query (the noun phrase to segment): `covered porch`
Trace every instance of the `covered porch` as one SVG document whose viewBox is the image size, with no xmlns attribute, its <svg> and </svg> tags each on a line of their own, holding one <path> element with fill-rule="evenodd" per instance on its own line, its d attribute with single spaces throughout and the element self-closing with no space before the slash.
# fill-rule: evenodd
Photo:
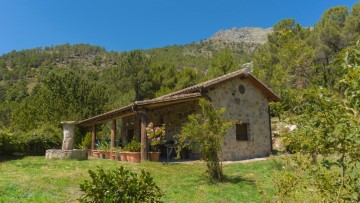
<svg viewBox="0 0 360 203">
<path fill-rule="evenodd" d="M 131 140 L 136 139 L 140 141 L 141 151 L 140 149 L 141 161 L 144 161 L 148 159 L 149 145 L 146 130 L 146 128 L 150 122 L 154 124 L 154 126 L 159 126 L 163 124 L 166 126 L 165 135 L 165 139 L 169 141 L 173 141 L 174 135 L 179 134 L 182 124 L 186 122 L 188 115 L 199 111 L 198 104 L 198 99 L 202 97 L 201 93 L 190 93 L 188 94 L 177 95 L 168 97 L 161 97 L 151 100 L 137 101 L 130 105 L 102 114 L 78 122 L 79 127 L 90 127 L 92 132 L 91 151 L 96 149 L 95 143 L 97 136 L 96 126 L 102 124 L 111 122 L 110 139 L 110 151 L 115 150 L 115 140 L 118 139 L 123 146 L 128 144 Z M 121 124 L 120 135 L 117 134 L 117 120 L 121 120 Z M 169 151 L 169 147 L 166 152 L 168 156 Z"/>
</svg>

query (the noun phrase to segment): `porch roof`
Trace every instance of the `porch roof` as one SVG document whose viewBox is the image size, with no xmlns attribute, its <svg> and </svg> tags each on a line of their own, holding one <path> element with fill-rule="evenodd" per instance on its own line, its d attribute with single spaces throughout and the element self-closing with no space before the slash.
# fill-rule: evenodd
<svg viewBox="0 0 360 203">
<path fill-rule="evenodd" d="M 197 92 L 193 93 L 177 95 L 172 96 L 163 98 L 164 97 L 160 97 L 153 99 L 149 100 L 137 101 L 131 104 L 118 109 L 101 114 L 84 120 L 78 122 L 78 125 L 83 126 L 88 126 L 94 124 L 101 123 L 117 118 L 124 117 L 136 114 L 139 111 L 144 108 L 150 109 L 184 102 L 189 101 L 200 98 L 202 96 L 201 93 Z"/>
</svg>

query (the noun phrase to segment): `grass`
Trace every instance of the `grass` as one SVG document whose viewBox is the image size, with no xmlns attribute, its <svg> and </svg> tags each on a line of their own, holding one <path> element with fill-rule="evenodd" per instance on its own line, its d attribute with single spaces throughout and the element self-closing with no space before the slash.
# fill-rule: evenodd
<svg viewBox="0 0 360 203">
<path fill-rule="evenodd" d="M 91 159 L 86 161 L 64 160 L 45 160 L 44 157 L 9 157 L 0 159 L 0 202 L 77 202 L 77 198 L 82 194 L 79 188 L 79 184 L 89 178 L 88 169 L 94 169 L 99 166 L 108 169 L 118 167 L 122 165 L 136 171 L 143 169 L 150 172 L 153 176 L 158 186 L 162 189 L 165 195 L 162 199 L 166 202 L 264 202 L 264 194 L 268 198 L 274 194 L 274 188 L 272 183 L 271 174 L 275 167 L 274 161 L 264 161 L 245 163 L 234 163 L 224 165 L 224 170 L 227 180 L 221 183 L 210 183 L 204 173 L 206 169 L 205 164 L 201 162 L 189 163 L 161 163 L 147 162 L 138 164 L 124 163 L 117 161 L 95 159 Z"/>
</svg>

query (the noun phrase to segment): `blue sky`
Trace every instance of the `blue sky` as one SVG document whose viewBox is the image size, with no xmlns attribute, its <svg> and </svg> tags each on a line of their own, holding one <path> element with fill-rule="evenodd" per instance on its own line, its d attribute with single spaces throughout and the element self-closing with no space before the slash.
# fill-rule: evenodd
<svg viewBox="0 0 360 203">
<path fill-rule="evenodd" d="M 138 49 L 146 49 L 177 44 L 186 44 L 208 38 L 218 30 L 236 27 L 261 27 L 266 28 L 271 27 L 283 18 L 293 18 L 303 26 L 311 26 L 315 24 L 325 10 L 333 6 L 342 5 L 350 7 L 358 1 L 352 0 L 300 0 L 296 1 L 284 0 L 148 0 L 46 0 L 0 0 L 0 54 L 12 51 L 44 46 L 57 45 L 67 43 L 73 44 L 78 43 L 85 43 L 104 47 L 108 50 L 123 51 Z"/>
</svg>

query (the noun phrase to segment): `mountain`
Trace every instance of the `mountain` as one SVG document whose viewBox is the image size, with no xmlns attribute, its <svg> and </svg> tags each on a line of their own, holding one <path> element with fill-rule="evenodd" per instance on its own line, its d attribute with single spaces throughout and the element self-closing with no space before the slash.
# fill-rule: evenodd
<svg viewBox="0 0 360 203">
<path fill-rule="evenodd" d="M 201 41 L 185 45 L 180 45 L 168 46 L 161 48 L 152 49 L 144 51 L 153 59 L 158 62 L 165 61 L 169 64 L 174 65 L 180 68 L 187 67 L 194 68 L 207 69 L 209 62 L 215 53 L 224 49 L 230 49 L 239 64 L 248 63 L 252 61 L 252 55 L 259 46 L 267 42 L 267 35 L 273 32 L 273 28 L 265 28 L 246 27 L 242 28 L 234 28 L 227 30 L 221 30 L 217 32 L 209 38 Z"/>
</svg>

